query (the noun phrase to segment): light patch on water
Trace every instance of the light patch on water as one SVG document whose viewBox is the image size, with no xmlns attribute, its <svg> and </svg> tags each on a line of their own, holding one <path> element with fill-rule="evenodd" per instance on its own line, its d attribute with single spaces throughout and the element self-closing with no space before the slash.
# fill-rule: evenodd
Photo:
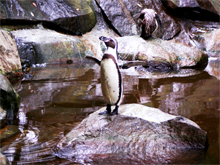
<svg viewBox="0 0 220 165">
<path fill-rule="evenodd" d="M 47 63 L 43 63 L 41 64 L 32 64 L 33 69 L 34 68 L 39 67 L 46 67 Z"/>
</svg>

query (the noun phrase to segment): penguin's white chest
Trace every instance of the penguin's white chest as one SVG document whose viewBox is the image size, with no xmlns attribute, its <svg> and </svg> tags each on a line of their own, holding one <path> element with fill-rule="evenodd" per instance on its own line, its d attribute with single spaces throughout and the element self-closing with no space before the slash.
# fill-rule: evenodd
<svg viewBox="0 0 220 165">
<path fill-rule="evenodd" d="M 116 104 L 119 100 L 121 96 L 120 97 L 121 93 L 121 77 L 120 73 L 118 70 L 117 65 L 113 59 L 103 59 L 101 62 L 101 76 L 100 74 L 101 86 L 103 95 L 107 103 L 113 105 L 111 104 Z"/>
</svg>

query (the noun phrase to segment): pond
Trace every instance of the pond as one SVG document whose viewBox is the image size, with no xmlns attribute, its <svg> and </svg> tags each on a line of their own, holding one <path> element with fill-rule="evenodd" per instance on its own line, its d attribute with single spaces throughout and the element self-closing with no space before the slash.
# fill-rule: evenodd
<svg viewBox="0 0 220 165">
<path fill-rule="evenodd" d="M 3 154 L 7 157 L 12 164 L 79 164 L 70 160 L 61 159 L 54 156 L 51 150 L 58 142 L 62 138 L 75 126 L 91 113 L 106 105 L 102 96 L 100 80 L 99 79 L 99 66 L 95 64 L 86 62 L 82 62 L 75 64 L 55 64 L 44 67 L 40 67 L 32 68 L 29 76 L 26 77 L 17 88 L 18 93 L 21 98 L 21 102 L 18 117 L 18 125 L 21 132 L 20 134 L 2 143 Z M 124 90 L 124 97 L 123 104 L 132 103 L 137 103 L 157 108 L 170 114 L 183 116 L 192 120 L 208 133 L 209 145 L 206 156 L 198 163 L 203 164 L 219 164 L 219 116 L 220 112 L 219 105 L 219 95 L 220 81 L 216 78 L 210 75 L 205 71 L 189 70 L 185 69 L 177 73 L 153 73 L 147 72 L 140 68 L 121 69 L 123 78 Z"/>
</svg>

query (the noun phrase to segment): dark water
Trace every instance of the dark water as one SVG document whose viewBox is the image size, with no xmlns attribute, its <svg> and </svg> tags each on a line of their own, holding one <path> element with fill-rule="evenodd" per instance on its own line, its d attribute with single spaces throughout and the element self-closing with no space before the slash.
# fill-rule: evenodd
<svg viewBox="0 0 220 165">
<path fill-rule="evenodd" d="M 54 156 L 51 150 L 61 138 L 88 115 L 106 105 L 101 93 L 99 77 L 99 66 L 86 63 L 77 63 L 79 64 L 61 65 L 49 65 L 45 68 L 32 68 L 31 73 L 34 77 L 23 80 L 18 88 L 18 92 L 21 98 L 21 103 L 19 113 L 18 112 L 20 134 L 2 143 L 2 150 L 12 164 L 77 164 L 70 160 L 60 159 Z M 194 121 L 204 130 L 208 133 L 209 143 L 209 147 L 206 155 L 200 164 L 219 164 L 219 124 L 220 114 L 219 101 L 220 81 L 216 78 L 210 75 L 205 71 L 190 71 L 184 70 L 180 73 L 169 73 L 157 74 L 147 73 L 142 70 L 137 71 L 133 68 L 122 71 L 124 86 L 124 100 L 123 104 L 128 103 L 138 103 L 158 108 L 165 112 L 176 115 L 180 115 L 188 118 Z"/>
</svg>

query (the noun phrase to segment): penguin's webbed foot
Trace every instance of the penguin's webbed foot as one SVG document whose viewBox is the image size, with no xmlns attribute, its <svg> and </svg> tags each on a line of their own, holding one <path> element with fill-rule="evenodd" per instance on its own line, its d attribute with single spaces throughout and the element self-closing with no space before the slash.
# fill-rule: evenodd
<svg viewBox="0 0 220 165">
<path fill-rule="evenodd" d="M 113 115 L 118 115 L 118 106 L 116 104 L 116 106 L 112 113 L 110 114 Z"/>
<path fill-rule="evenodd" d="M 111 115 L 111 111 L 110 113 L 106 110 L 97 114 L 100 115 Z"/>
<path fill-rule="evenodd" d="M 99 115 L 103 115 L 108 114 L 106 115 L 111 115 L 111 105 L 109 104 L 107 104 L 107 108 L 104 112 L 100 112 Z"/>
</svg>

